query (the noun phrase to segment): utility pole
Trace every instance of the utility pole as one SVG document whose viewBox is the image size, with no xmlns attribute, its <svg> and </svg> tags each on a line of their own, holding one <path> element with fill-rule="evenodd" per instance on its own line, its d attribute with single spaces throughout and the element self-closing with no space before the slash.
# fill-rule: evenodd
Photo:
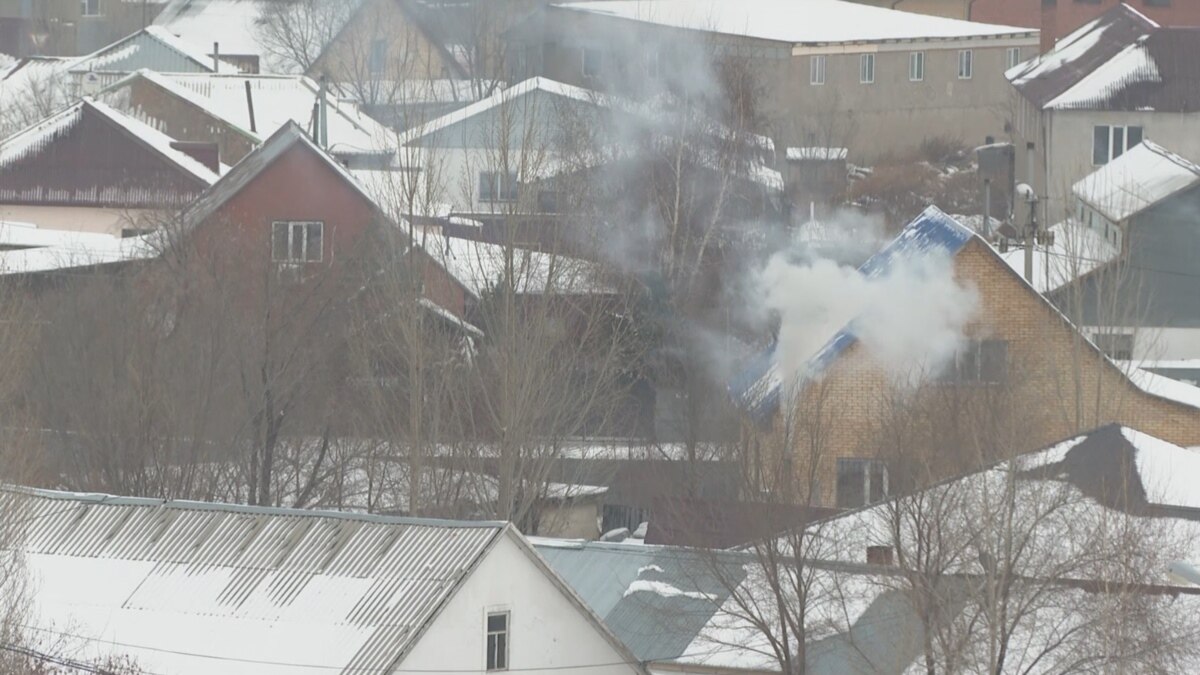
<svg viewBox="0 0 1200 675">
<path fill-rule="evenodd" d="M 1033 253 L 1037 238 L 1037 206 L 1038 200 L 1036 190 L 1036 179 L 1035 174 L 1036 170 L 1035 153 L 1036 145 L 1032 142 L 1028 142 L 1026 146 L 1027 168 L 1026 184 L 1028 188 L 1025 195 L 1030 210 L 1028 223 L 1024 231 L 1024 276 L 1027 282 L 1033 283 Z"/>
</svg>

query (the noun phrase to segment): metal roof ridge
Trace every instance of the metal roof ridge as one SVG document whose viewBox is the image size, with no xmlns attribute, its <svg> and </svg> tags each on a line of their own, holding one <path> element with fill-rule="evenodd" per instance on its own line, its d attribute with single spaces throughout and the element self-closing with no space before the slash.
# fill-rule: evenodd
<svg viewBox="0 0 1200 675">
<path fill-rule="evenodd" d="M 209 502 L 194 500 L 170 500 L 150 497 L 120 496 L 103 493 L 77 492 L 64 491 L 9 484 L 0 484 L 0 492 L 21 493 L 40 498 L 79 502 L 87 504 L 170 508 L 195 511 L 220 511 L 249 514 L 306 517 L 319 517 L 385 524 L 412 525 L 428 527 L 480 529 L 502 529 L 509 524 L 505 521 L 481 520 L 477 521 L 398 516 L 316 509 L 268 506 L 258 506 L 220 502 Z"/>
</svg>

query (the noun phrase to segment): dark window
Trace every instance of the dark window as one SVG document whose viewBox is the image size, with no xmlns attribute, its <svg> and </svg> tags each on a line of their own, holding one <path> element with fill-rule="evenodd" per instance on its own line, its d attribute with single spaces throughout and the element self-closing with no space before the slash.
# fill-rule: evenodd
<svg viewBox="0 0 1200 675">
<path fill-rule="evenodd" d="M 479 173 L 479 189 L 480 199 L 484 201 L 516 201 L 518 193 L 518 181 L 515 173 L 504 174 L 493 171 L 484 171 Z"/>
<path fill-rule="evenodd" d="M 1133 348 L 1133 335 L 1128 333 L 1106 333 L 1092 335 L 1093 341 L 1097 347 L 1109 357 L 1116 360 L 1131 360 Z"/>
<path fill-rule="evenodd" d="M 508 666 L 509 612 L 488 613 L 486 623 L 487 648 L 486 663 L 486 671 L 506 670 Z"/>
<path fill-rule="evenodd" d="M 276 262 L 292 263 L 305 262 L 321 262 L 323 255 L 323 223 L 317 222 L 280 221 L 273 223 L 272 236 L 272 260 Z"/>
<path fill-rule="evenodd" d="M 837 484 L 836 505 L 840 508 L 855 508 L 880 501 L 887 497 L 889 492 L 887 464 L 879 460 L 841 458 L 837 460 Z"/>
<path fill-rule="evenodd" d="M 585 77 L 595 77 L 600 75 L 603 64 L 603 54 L 600 50 L 592 48 L 584 48 L 582 51 L 582 72 Z"/>
<path fill-rule="evenodd" d="M 1004 381 L 1007 372 L 1008 342 L 999 340 L 970 340 L 956 355 L 954 360 L 943 373 L 941 380 L 953 383 L 999 383 Z"/>
<path fill-rule="evenodd" d="M 369 72 L 373 74 L 377 74 L 384 71 L 387 63 L 387 44 L 386 39 L 372 39 L 369 58 Z"/>
</svg>

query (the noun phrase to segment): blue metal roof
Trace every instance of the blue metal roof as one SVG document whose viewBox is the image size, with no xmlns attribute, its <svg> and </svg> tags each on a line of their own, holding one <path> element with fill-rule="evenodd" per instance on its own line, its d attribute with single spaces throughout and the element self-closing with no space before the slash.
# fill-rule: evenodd
<svg viewBox="0 0 1200 675">
<path fill-rule="evenodd" d="M 930 206 L 907 226 L 895 239 L 859 267 L 859 273 L 868 278 L 885 276 L 899 260 L 907 260 L 932 253 L 943 253 L 954 257 L 974 236 L 973 232 L 934 206 Z M 773 414 L 778 407 L 784 382 L 776 358 L 777 344 L 773 344 L 752 359 L 745 368 L 729 382 L 728 389 L 735 401 L 755 419 L 762 420 Z M 856 341 L 855 325 L 853 320 L 829 339 L 827 343 L 810 358 L 803 372 L 805 378 L 820 374 Z"/>
<path fill-rule="evenodd" d="M 679 548 L 593 542 L 566 542 L 534 539 L 532 543 L 538 552 L 640 661 L 652 661 L 679 658 L 701 632 L 718 609 L 745 577 L 745 555 L 727 552 L 701 552 Z M 630 587 L 637 581 L 649 582 L 638 586 Z M 652 585 L 662 591 L 648 590 Z"/>
</svg>

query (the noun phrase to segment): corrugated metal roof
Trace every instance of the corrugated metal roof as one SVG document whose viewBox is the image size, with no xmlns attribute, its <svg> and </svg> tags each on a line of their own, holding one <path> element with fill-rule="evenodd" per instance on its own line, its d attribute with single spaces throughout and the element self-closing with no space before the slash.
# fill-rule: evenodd
<svg viewBox="0 0 1200 675">
<path fill-rule="evenodd" d="M 537 551 L 592 609 L 640 661 L 654 661 L 679 658 L 697 637 L 732 592 L 745 578 L 744 563 L 753 559 L 734 553 L 699 552 L 689 549 L 620 544 L 533 539 L 532 543 Z"/>
<path fill-rule="evenodd" d="M 1113 223 L 1119 223 L 1200 182 L 1200 166 L 1150 141 L 1146 140 L 1073 185 L 1073 193 L 1080 199 L 1101 213 Z"/>
<path fill-rule="evenodd" d="M 954 256 L 975 236 L 973 232 L 934 206 L 930 206 L 883 249 L 865 262 L 858 270 L 863 277 L 872 278 L 887 274 L 897 261 L 936 252 Z M 749 364 L 729 382 L 728 389 L 735 401 L 756 419 L 764 419 L 774 413 L 779 403 L 781 392 L 785 384 L 776 356 L 777 343 L 750 360 Z M 831 337 L 826 344 L 811 357 L 803 369 L 803 376 L 808 377 L 822 373 L 848 348 L 857 340 L 853 321 Z"/>
<path fill-rule="evenodd" d="M 441 521 L 54 492 L 7 487 L 0 490 L 0 509 L 19 512 L 27 527 L 22 548 L 38 591 L 33 600 L 37 627 L 68 631 L 88 644 L 88 654 L 102 647 L 130 655 L 150 672 L 386 672 L 505 528 L 504 523 Z"/>
</svg>

